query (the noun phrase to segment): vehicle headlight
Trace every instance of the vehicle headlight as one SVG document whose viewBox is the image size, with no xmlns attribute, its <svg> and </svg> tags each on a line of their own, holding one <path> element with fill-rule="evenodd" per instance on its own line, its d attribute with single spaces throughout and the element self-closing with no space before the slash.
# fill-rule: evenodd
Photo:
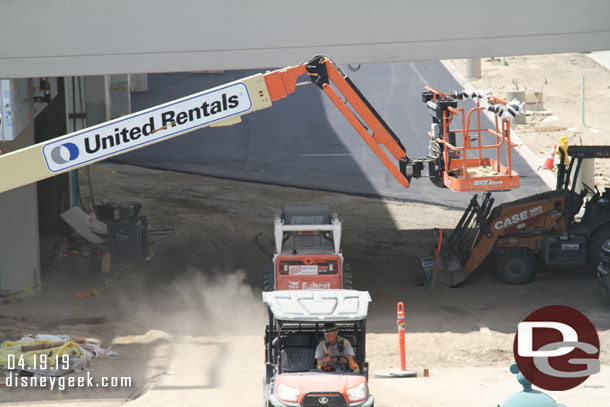
<svg viewBox="0 0 610 407">
<path fill-rule="evenodd" d="M 296 402 L 300 394 L 299 390 L 288 386 L 282 383 L 280 383 L 277 388 L 277 393 L 279 398 L 285 401 Z"/>
<path fill-rule="evenodd" d="M 361 400 L 365 398 L 367 394 L 367 389 L 366 382 L 365 384 L 364 382 L 359 385 L 351 389 L 347 389 L 347 394 L 350 401 L 352 401 Z"/>
</svg>

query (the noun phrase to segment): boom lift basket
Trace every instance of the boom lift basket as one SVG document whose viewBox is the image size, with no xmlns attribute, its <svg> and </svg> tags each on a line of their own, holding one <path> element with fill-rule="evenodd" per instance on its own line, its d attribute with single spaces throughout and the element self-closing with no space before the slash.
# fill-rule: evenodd
<svg viewBox="0 0 610 407">
<path fill-rule="evenodd" d="M 519 174 L 512 169 L 511 148 L 518 144 L 511 142 L 510 123 L 512 116 L 504 108 L 509 102 L 492 96 L 484 95 L 490 107 L 481 106 L 480 94 L 471 94 L 477 106 L 468 110 L 457 107 L 458 100 L 463 98 L 469 93 L 464 91 L 454 92 L 450 95 L 426 86 L 427 92 L 422 93 L 422 98 L 433 118 L 432 131 L 428 133 L 431 140 L 431 155 L 438 155 L 436 162 L 430 162 L 430 174 L 436 184 L 442 183 L 451 190 L 460 192 L 469 191 L 497 191 L 508 190 L 519 187 Z M 487 110 L 495 112 L 495 128 L 481 128 L 481 116 Z M 483 139 L 490 136 L 496 141 L 491 144 L 484 144 Z M 505 164 L 501 164 L 500 156 L 505 154 Z M 461 146 L 456 142 L 461 135 Z M 484 156 L 485 151 L 492 152 Z M 504 148 L 504 153 L 500 152 Z"/>
</svg>

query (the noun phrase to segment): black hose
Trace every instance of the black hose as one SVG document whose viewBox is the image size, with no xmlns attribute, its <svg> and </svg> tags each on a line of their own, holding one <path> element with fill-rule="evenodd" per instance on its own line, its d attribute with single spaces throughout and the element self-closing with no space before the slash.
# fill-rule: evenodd
<svg viewBox="0 0 610 407">
<path fill-rule="evenodd" d="M 261 232 L 255 236 L 254 241 L 255 244 L 263 254 L 267 257 L 271 259 L 273 259 L 273 255 L 259 240 L 260 236 L 262 236 L 264 232 Z"/>
</svg>

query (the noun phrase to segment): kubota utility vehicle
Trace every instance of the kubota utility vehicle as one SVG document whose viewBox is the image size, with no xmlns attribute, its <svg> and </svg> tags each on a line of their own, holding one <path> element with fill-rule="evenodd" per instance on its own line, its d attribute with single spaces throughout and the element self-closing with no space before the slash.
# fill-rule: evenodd
<svg viewBox="0 0 610 407">
<path fill-rule="evenodd" d="M 291 203 L 284 205 L 282 213 L 276 215 L 274 221 L 275 252 L 271 263 L 265 266 L 263 275 L 264 279 L 263 287 L 264 291 L 295 289 L 350 289 L 352 285 L 351 273 L 343 261 L 343 256 L 341 252 L 341 223 L 336 214 L 331 214 L 327 204 L 319 203 Z"/>
<path fill-rule="evenodd" d="M 584 158 L 610 158 L 610 146 L 570 146 L 567 151 L 570 165 L 565 166 L 564 151 L 560 150 L 561 158 L 558 168 L 556 189 L 493 207 L 492 193 L 485 193 L 480 205 L 475 194 L 458 224 L 447 239 L 440 230 L 435 230 L 437 241 L 434 256 L 424 257 L 421 261 L 424 282 L 437 280 L 441 283 L 454 286 L 462 282 L 493 252 L 496 259 L 496 271 L 501 279 L 510 284 L 524 284 L 534 277 L 537 262 L 552 265 L 581 265 L 590 264 L 596 268 L 599 262 L 603 243 L 610 238 L 610 191 L 607 187 L 603 193 L 584 184 L 581 193 L 576 193 L 578 176 Z M 575 218 L 584 203 L 584 213 L 580 219 Z M 588 193 L 592 195 L 585 202 Z"/>
<path fill-rule="evenodd" d="M 269 311 L 269 320 L 265 333 L 265 368 L 263 372 L 264 402 L 265 407 L 373 407 L 375 398 L 368 391 L 368 364 L 365 359 L 366 320 L 370 296 L 368 292 L 349 290 L 284 290 L 280 291 L 263 292 L 263 300 Z M 329 370 L 318 369 L 316 365 L 315 350 L 319 343 L 324 340 L 323 327 L 325 323 L 335 323 L 339 329 L 339 335 L 349 341 L 354 351 L 354 360 L 358 366 L 355 372 L 342 356 Z"/>
</svg>

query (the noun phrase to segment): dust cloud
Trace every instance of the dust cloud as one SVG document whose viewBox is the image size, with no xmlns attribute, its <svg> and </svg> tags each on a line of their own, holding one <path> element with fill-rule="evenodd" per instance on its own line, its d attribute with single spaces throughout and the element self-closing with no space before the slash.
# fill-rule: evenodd
<svg viewBox="0 0 610 407">
<path fill-rule="evenodd" d="M 130 298 L 123 298 L 125 306 L 132 310 L 129 320 L 133 323 L 131 333 L 135 330 L 143 333 L 151 329 L 157 329 L 168 333 L 173 336 L 228 335 L 263 334 L 266 321 L 266 311 L 259 291 L 246 284 L 246 273 L 242 271 L 205 273 L 193 267 L 188 267 L 185 271 L 179 274 L 172 280 L 151 290 L 137 294 L 130 292 Z"/>
<path fill-rule="evenodd" d="M 182 324 L 190 324 L 194 327 L 201 328 L 207 334 L 244 334 L 263 333 L 266 319 L 266 314 L 260 293 L 256 293 L 250 286 L 245 283 L 246 273 L 241 270 L 230 273 L 216 273 L 210 276 L 201 273 L 194 269 L 190 269 L 185 274 L 183 280 L 176 282 L 173 288 L 177 296 L 180 296 L 185 309 L 189 310 Z"/>
</svg>

